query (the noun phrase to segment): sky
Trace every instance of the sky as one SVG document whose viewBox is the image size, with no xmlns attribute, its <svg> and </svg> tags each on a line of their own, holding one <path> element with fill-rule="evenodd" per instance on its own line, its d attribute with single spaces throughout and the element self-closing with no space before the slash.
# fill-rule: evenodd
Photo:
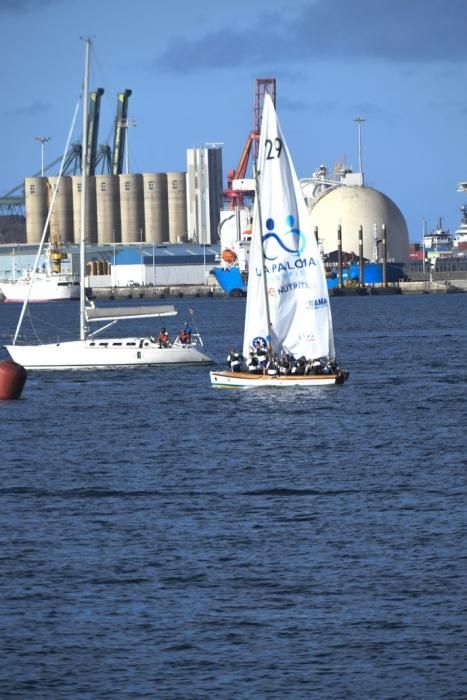
<svg viewBox="0 0 467 700">
<path fill-rule="evenodd" d="M 41 147 L 35 136 L 51 137 L 44 147 L 46 165 L 60 157 L 64 150 L 82 84 L 84 57 L 83 37 L 92 38 L 91 89 L 104 88 L 98 143 L 111 143 L 118 92 L 131 88 L 128 115 L 135 124 L 129 131 L 129 162 L 131 172 L 186 171 L 186 149 L 210 143 L 222 143 L 224 174 L 236 167 L 254 122 L 255 79 L 277 79 L 276 107 L 299 178 L 309 177 L 323 163 L 331 174 L 339 162 L 358 171 L 359 160 L 357 116 L 366 119 L 361 125 L 361 155 L 366 184 L 390 196 L 405 217 L 411 241 L 420 241 L 425 226 L 430 231 L 442 219 L 442 225 L 455 231 L 461 220 L 460 208 L 467 198 L 456 190 L 459 182 L 467 179 L 467 0 L 237 0 L 231 3 L 207 0 L 0 0 L 0 74 L 2 86 L 1 123 L 0 195 L 4 195 L 41 170 Z M 81 140 L 78 129 L 72 141 Z"/>
</svg>

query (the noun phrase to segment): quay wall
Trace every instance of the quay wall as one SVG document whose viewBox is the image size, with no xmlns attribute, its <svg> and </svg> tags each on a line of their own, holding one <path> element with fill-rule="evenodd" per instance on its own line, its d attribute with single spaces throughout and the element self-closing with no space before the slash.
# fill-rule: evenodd
<svg viewBox="0 0 467 700">
<path fill-rule="evenodd" d="M 190 297 L 217 297 L 226 298 L 230 295 L 225 293 L 215 280 L 205 285 L 173 285 L 117 287 L 106 287 L 93 285 L 93 279 L 88 277 L 88 285 L 92 290 L 92 297 L 114 299 L 139 298 Z M 460 293 L 467 292 L 467 280 L 457 280 L 453 282 L 431 282 L 427 281 L 407 282 L 401 282 L 396 285 L 385 287 L 377 285 L 361 289 L 357 287 L 351 287 L 329 290 L 330 297 L 353 296 L 376 296 L 406 294 L 425 294 Z"/>
</svg>

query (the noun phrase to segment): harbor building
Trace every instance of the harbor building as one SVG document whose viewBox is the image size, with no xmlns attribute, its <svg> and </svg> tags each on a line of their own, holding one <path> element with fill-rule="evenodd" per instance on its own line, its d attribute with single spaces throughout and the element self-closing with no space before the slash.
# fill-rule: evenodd
<svg viewBox="0 0 467 700">
<path fill-rule="evenodd" d="M 161 243 L 169 240 L 168 204 L 167 183 L 167 173 L 143 173 L 144 222 L 145 242 Z"/>
<path fill-rule="evenodd" d="M 189 243 L 168 244 L 143 243 L 86 245 L 86 286 L 94 290 L 105 288 L 152 286 L 166 287 L 164 286 L 205 285 L 212 269 L 219 257 L 219 245 L 202 246 Z M 37 253 L 38 246 L 27 244 L 0 244 L 0 280 L 11 281 L 32 273 Z M 65 262 L 63 266 L 68 272 L 78 274 L 80 267 L 80 252 L 78 244 L 65 244 L 63 248 Z M 38 271 L 44 270 L 46 265 L 46 254 L 44 250 L 38 262 Z"/>
<path fill-rule="evenodd" d="M 176 243 L 187 241 L 187 195 L 186 172 L 136 174 L 104 174 L 87 177 L 86 235 L 88 244 L 100 244 L 148 242 L 163 243 Z M 81 204 L 81 176 L 63 176 L 57 188 L 57 177 L 31 177 L 25 179 L 26 239 L 27 244 L 39 244 L 42 235 L 54 190 L 57 189 L 54 208 L 50 220 L 50 234 L 53 239 L 66 243 L 78 243 L 80 236 Z"/>
<path fill-rule="evenodd" d="M 85 225 L 87 233 L 87 239 L 90 244 L 97 244 L 97 219 L 96 196 L 96 179 L 93 177 L 88 177 L 86 184 L 88 195 L 86 202 L 86 215 Z M 73 243 L 79 243 L 79 236 L 81 220 L 81 197 L 82 187 L 81 176 L 71 176 L 72 188 L 73 229 Z"/>
<path fill-rule="evenodd" d="M 121 219 L 121 241 L 124 243 L 141 242 L 144 240 L 144 208 L 143 185 L 143 177 L 139 174 L 122 174 L 117 176 L 119 183 L 120 215 Z"/>
<path fill-rule="evenodd" d="M 118 176 L 102 174 L 95 176 L 96 210 L 97 210 L 97 241 L 101 244 L 112 243 L 121 241 L 120 193 Z M 79 240 L 79 229 L 75 233 L 75 240 Z M 87 182 L 93 178 L 89 177 Z"/>
<path fill-rule="evenodd" d="M 204 244 L 210 244 L 217 241 L 220 212 L 223 206 L 222 161 L 222 150 L 219 144 L 212 144 L 199 148 L 187 149 L 187 201 L 188 235 L 189 240 Z"/>
<path fill-rule="evenodd" d="M 25 177 L 25 206 L 27 214 L 26 219 L 26 233 L 27 241 L 32 244 L 39 244 L 41 239 L 48 212 L 48 197 L 47 178 L 39 177 Z"/>
<path fill-rule="evenodd" d="M 187 213 L 186 190 L 186 172 L 167 172 L 167 197 L 168 211 L 169 243 L 178 243 L 187 240 Z"/>
<path fill-rule="evenodd" d="M 388 261 L 403 263 L 408 262 L 409 244 L 409 237 L 407 225 L 401 211 L 391 199 L 378 190 L 362 185 L 345 185 L 336 187 L 330 187 L 319 193 L 309 204 L 312 225 L 317 228 L 320 246 L 325 257 L 337 249 L 337 230 L 341 226 L 342 242 L 342 251 L 358 254 L 359 248 L 359 227 L 363 229 L 363 257 L 371 261 L 379 261 L 382 256 L 382 225 L 386 227 Z"/>
<path fill-rule="evenodd" d="M 58 177 L 49 177 L 47 181 L 49 206 L 51 206 L 52 198 L 55 197 L 55 202 L 50 214 L 50 236 L 53 241 L 60 241 L 63 243 L 70 243 L 74 241 L 73 226 L 73 218 L 72 185 L 70 176 L 63 176 L 58 183 Z"/>
</svg>

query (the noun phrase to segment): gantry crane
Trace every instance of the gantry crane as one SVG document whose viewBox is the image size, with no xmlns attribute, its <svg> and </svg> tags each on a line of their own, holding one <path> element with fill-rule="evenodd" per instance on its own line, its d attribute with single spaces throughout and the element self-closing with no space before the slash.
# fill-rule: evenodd
<svg viewBox="0 0 467 700">
<path fill-rule="evenodd" d="M 101 99 L 104 92 L 104 88 L 99 88 L 95 91 L 90 93 L 90 101 L 87 132 L 87 150 L 86 175 L 95 175 L 96 164 L 97 160 L 97 147 Z"/>
<path fill-rule="evenodd" d="M 98 137 L 101 99 L 104 92 L 104 88 L 98 88 L 90 96 L 87 136 L 89 158 L 86 167 L 87 175 L 95 175 L 97 166 L 101 164 L 101 172 L 112 172 L 116 174 L 122 174 L 125 143 L 125 122 L 127 118 L 128 99 L 133 91 L 127 90 L 118 94 L 117 111 L 115 122 L 114 143 L 113 152 L 108 144 L 98 146 Z M 9 215 L 24 216 L 24 207 L 25 203 L 24 181 L 0 197 L 0 216 Z M 82 146 L 79 141 L 71 144 L 64 161 L 63 173 L 76 175 L 81 172 L 82 164 Z M 46 166 L 44 172 L 50 171 L 53 167 L 62 161 L 61 155 Z M 32 176 L 37 177 L 41 176 L 42 171 L 38 171 Z"/>
<path fill-rule="evenodd" d="M 249 133 L 246 143 L 236 168 L 228 172 L 227 181 L 227 187 L 223 195 L 228 199 L 230 208 L 243 205 L 245 198 L 252 198 L 254 195 L 254 189 L 248 189 L 248 182 L 240 190 L 238 186 L 238 181 L 245 179 L 252 148 L 254 145 L 254 163 L 256 163 L 258 152 L 258 146 L 260 133 L 262 112 L 265 93 L 269 93 L 275 106 L 276 102 L 276 78 L 258 78 L 255 82 L 254 123 L 254 130 Z"/>
<path fill-rule="evenodd" d="M 123 170 L 123 164 L 125 148 L 125 142 L 127 138 L 128 122 L 128 101 L 133 91 L 126 88 L 126 90 L 118 94 L 117 98 L 117 111 L 115 120 L 114 139 L 112 157 L 112 167 L 111 171 L 113 175 L 122 174 Z"/>
</svg>

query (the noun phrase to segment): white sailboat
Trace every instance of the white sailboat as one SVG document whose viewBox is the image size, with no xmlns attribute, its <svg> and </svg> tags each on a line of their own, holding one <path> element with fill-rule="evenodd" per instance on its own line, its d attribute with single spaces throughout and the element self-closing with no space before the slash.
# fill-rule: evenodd
<svg viewBox="0 0 467 700">
<path fill-rule="evenodd" d="M 264 101 L 256 177 L 257 190 L 255 199 L 243 346 L 243 358 L 254 358 L 263 348 L 268 359 L 267 369 L 250 364 L 250 368 L 240 365 L 240 371 L 211 371 L 210 376 L 212 385 L 221 387 L 296 386 L 318 386 L 344 383 L 350 373 L 339 368 L 336 362 L 330 304 L 324 269 L 305 203 L 287 145 L 284 139 L 271 97 L 266 93 Z"/>
<path fill-rule="evenodd" d="M 79 286 L 80 282 L 79 275 L 66 271 L 62 267 L 62 261 L 66 255 L 59 245 L 54 245 L 50 243 L 46 251 L 46 259 L 43 270 L 38 270 L 34 272 L 27 270 L 18 278 L 0 282 L 0 290 L 5 302 L 17 302 L 24 303 L 27 299 L 29 303 L 51 301 L 61 301 L 79 299 L 80 291 Z"/>
<path fill-rule="evenodd" d="M 125 307 L 118 308 L 110 307 L 98 309 L 85 299 L 85 248 L 86 172 L 83 166 L 82 174 L 80 249 L 80 336 L 78 340 L 40 344 L 24 345 L 17 342 L 27 305 L 27 299 L 23 305 L 12 344 L 5 346 L 12 359 L 27 369 L 55 370 L 72 369 L 90 369 L 145 365 L 188 364 L 211 363 L 212 359 L 204 351 L 202 340 L 198 332 L 191 334 L 188 341 L 182 342 L 178 339 L 171 345 L 160 344 L 158 339 L 153 337 L 116 337 L 108 338 L 96 337 L 103 331 L 120 320 L 154 317 L 176 316 L 177 312 L 172 305 Z M 86 161 L 86 139 L 88 115 L 87 107 L 89 87 L 90 40 L 86 40 L 84 83 L 82 100 L 83 110 L 83 165 Z M 94 322 L 108 322 L 91 333 L 90 324 Z"/>
</svg>

